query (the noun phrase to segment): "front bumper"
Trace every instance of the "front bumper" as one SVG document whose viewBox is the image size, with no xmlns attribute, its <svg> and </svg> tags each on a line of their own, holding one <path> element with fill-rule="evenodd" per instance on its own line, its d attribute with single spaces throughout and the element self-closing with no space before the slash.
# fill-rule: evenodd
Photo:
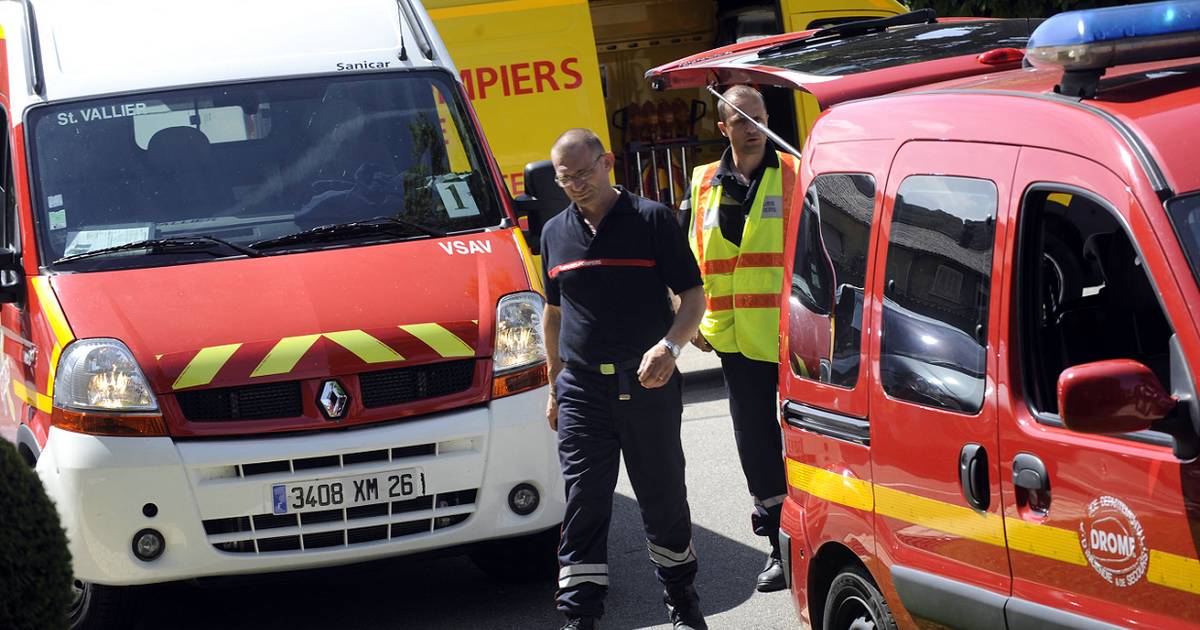
<svg viewBox="0 0 1200 630">
<path fill-rule="evenodd" d="M 99 437 L 52 429 L 36 469 L 57 505 L 68 536 L 76 578 L 107 585 L 133 585 L 208 576 L 271 572 L 350 563 L 544 531 L 562 522 L 564 495 L 553 433 L 544 423 L 546 388 L 495 400 L 488 405 L 372 427 L 298 435 L 229 440 L 177 441 L 170 438 Z M 418 499 L 301 515 L 273 516 L 269 488 L 275 483 L 354 476 L 417 466 L 425 472 L 427 495 Z M 153 528 L 165 536 L 165 553 L 146 563 L 133 555 L 132 536 L 144 528 Z M 533 485 L 542 497 L 534 513 L 521 517 L 508 508 L 508 492 L 521 482 Z"/>
</svg>

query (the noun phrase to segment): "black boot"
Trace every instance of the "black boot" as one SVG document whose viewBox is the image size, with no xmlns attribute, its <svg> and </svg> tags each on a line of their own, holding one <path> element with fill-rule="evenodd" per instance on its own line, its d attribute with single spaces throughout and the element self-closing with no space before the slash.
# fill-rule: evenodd
<svg viewBox="0 0 1200 630">
<path fill-rule="evenodd" d="M 708 627 L 699 608 L 699 598 L 693 585 L 688 585 L 684 587 L 670 588 L 664 591 L 664 601 L 674 630 L 707 630 Z"/>
<path fill-rule="evenodd" d="M 594 617 L 568 617 L 566 621 L 560 630 L 599 630 L 599 625 L 598 620 Z"/>
<path fill-rule="evenodd" d="M 773 592 L 783 590 L 787 588 L 786 578 L 782 564 L 778 555 L 772 553 L 762 571 L 758 574 L 756 582 L 756 590 L 760 592 Z"/>
</svg>

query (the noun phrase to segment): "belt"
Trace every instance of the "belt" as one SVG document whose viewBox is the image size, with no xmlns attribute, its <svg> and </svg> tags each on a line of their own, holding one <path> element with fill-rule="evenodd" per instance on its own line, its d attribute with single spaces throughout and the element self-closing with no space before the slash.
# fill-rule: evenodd
<svg viewBox="0 0 1200 630">
<path fill-rule="evenodd" d="M 565 362 L 565 366 L 571 369 L 591 372 L 609 376 L 613 375 L 617 376 L 618 386 L 618 400 L 627 401 L 631 399 L 631 385 L 629 377 L 630 372 L 635 372 L 640 367 L 641 358 L 623 361 L 606 363 L 592 364 L 573 362 Z"/>
</svg>

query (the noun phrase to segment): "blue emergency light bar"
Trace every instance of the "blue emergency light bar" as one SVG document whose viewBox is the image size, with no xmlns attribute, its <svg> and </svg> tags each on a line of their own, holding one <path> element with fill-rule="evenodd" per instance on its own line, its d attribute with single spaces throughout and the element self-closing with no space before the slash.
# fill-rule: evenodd
<svg viewBox="0 0 1200 630">
<path fill-rule="evenodd" d="M 1105 68 L 1118 65 L 1181 58 L 1200 55 L 1200 0 L 1173 0 L 1164 2 L 1065 12 L 1047 19 L 1034 31 L 1027 44 L 1026 58 L 1033 66 L 1063 68 L 1067 73 L 1080 72 L 1094 73 L 1097 79 Z"/>
</svg>

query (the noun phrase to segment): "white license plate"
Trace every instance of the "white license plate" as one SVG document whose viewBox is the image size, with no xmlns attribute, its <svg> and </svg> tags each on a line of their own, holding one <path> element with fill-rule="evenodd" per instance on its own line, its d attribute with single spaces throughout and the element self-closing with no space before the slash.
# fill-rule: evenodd
<svg viewBox="0 0 1200 630">
<path fill-rule="evenodd" d="M 269 496 L 275 515 L 309 512 L 350 507 L 412 498 L 425 495 L 425 478 L 421 468 L 408 468 L 399 470 L 358 476 L 301 481 L 283 484 L 274 484 L 268 487 Z"/>
</svg>

